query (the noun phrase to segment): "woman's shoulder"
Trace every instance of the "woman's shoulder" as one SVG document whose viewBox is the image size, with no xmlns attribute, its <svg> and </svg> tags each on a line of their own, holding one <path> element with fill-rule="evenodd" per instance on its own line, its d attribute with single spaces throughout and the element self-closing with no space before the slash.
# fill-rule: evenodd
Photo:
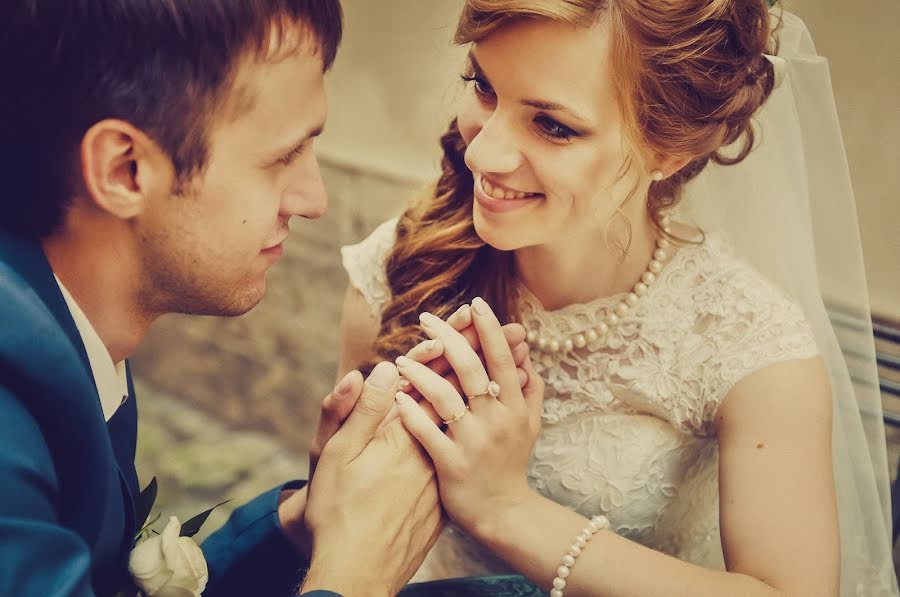
<svg viewBox="0 0 900 597">
<path fill-rule="evenodd" d="M 812 329 L 798 303 L 737 253 L 722 235 L 708 234 L 701 244 L 682 247 L 651 295 L 653 299 L 646 307 L 640 333 L 645 341 L 658 347 L 664 361 L 678 364 L 687 370 L 682 374 L 696 382 L 696 391 L 686 426 L 706 431 L 718 406 L 736 384 L 752 373 L 781 362 L 810 358 L 819 354 Z"/>
<path fill-rule="evenodd" d="M 765 322 L 798 325 L 806 325 L 802 310 L 796 301 L 749 262 L 740 256 L 723 235 L 715 232 L 706 234 L 702 243 L 681 248 L 679 258 L 674 261 L 666 279 L 669 290 L 690 300 L 692 315 L 709 323 L 717 322 L 727 327 L 743 322 L 760 324 Z"/>
<path fill-rule="evenodd" d="M 392 218 L 377 226 L 370 235 L 358 243 L 341 247 L 342 264 L 348 275 L 350 284 L 362 294 L 375 316 L 380 320 L 381 312 L 391 295 L 385 267 L 387 259 L 396 241 L 396 231 L 398 218 Z"/>
</svg>

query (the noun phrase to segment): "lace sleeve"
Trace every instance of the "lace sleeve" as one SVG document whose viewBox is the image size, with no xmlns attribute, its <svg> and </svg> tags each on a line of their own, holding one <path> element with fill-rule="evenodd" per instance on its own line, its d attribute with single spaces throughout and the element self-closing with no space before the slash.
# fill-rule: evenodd
<svg viewBox="0 0 900 597">
<path fill-rule="evenodd" d="M 717 282 L 730 286 L 730 292 L 719 292 L 719 297 L 726 299 L 712 308 L 700 313 L 700 318 L 708 323 L 708 332 L 714 339 L 715 350 L 708 363 L 706 389 L 701 407 L 701 424 L 709 430 L 718 407 L 736 384 L 747 376 L 768 366 L 789 360 L 811 358 L 819 353 L 812 331 L 799 306 L 782 294 L 778 288 L 760 275 L 752 271 L 752 275 L 730 276 Z"/>
<path fill-rule="evenodd" d="M 395 242 L 397 218 L 393 218 L 379 225 L 368 237 L 358 244 L 341 247 L 342 263 L 349 277 L 350 284 L 361 292 L 376 319 L 380 321 L 382 311 L 390 296 L 385 267 L 387 257 Z"/>
</svg>

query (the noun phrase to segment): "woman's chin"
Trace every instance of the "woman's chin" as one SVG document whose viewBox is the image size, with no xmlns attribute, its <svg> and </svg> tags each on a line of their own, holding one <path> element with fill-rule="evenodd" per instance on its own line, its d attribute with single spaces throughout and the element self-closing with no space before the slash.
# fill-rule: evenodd
<svg viewBox="0 0 900 597">
<path fill-rule="evenodd" d="M 481 240 L 495 249 L 501 251 L 511 251 L 522 248 L 528 244 L 523 236 L 519 227 L 512 225 L 487 221 L 479 216 L 477 211 L 473 219 L 475 231 Z"/>
</svg>

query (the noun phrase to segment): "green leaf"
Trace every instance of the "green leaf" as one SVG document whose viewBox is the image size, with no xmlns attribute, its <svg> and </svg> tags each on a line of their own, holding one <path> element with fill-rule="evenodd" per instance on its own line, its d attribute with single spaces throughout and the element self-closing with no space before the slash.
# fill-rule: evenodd
<svg viewBox="0 0 900 597">
<path fill-rule="evenodd" d="M 137 527 L 143 529 L 149 516 L 157 496 L 158 486 L 156 477 L 153 477 L 146 487 L 140 493 L 136 501 L 136 517 Z"/>
<path fill-rule="evenodd" d="M 181 529 L 180 536 L 187 537 L 192 537 L 197 534 L 213 510 L 227 503 L 232 500 L 226 500 L 195 516 L 184 523 Z"/>
<path fill-rule="evenodd" d="M 133 542 L 132 548 L 136 547 L 146 533 L 152 532 L 158 534 L 153 529 L 149 528 L 158 521 L 162 514 L 158 512 L 152 519 L 145 523 L 143 527 L 137 533 Z"/>
</svg>

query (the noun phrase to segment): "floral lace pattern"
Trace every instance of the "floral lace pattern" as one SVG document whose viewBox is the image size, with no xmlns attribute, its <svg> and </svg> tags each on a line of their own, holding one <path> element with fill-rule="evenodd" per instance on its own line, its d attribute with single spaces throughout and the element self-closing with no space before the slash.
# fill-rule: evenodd
<svg viewBox="0 0 900 597">
<path fill-rule="evenodd" d="M 390 296 L 386 272 L 386 261 L 395 241 L 397 218 L 382 223 L 373 233 L 359 244 L 341 247 L 342 264 L 349 277 L 350 284 L 361 292 L 376 319 L 380 320 L 382 311 Z"/>
<path fill-rule="evenodd" d="M 713 419 L 717 409 L 734 385 L 753 372 L 782 361 L 812 357 L 819 352 L 801 310 L 778 289 L 735 255 L 724 239 L 712 234 L 701 244 L 681 247 L 651 288 L 604 339 L 567 353 L 532 352 L 535 366 L 546 382 L 542 429 L 528 469 L 529 484 L 540 493 L 588 517 L 605 514 L 617 533 L 654 549 L 709 568 L 724 569 L 718 521 L 718 450 Z M 452 525 L 443 534 L 414 580 L 423 580 L 510 572 L 507 566 Z M 519 297 L 521 319 L 527 327 L 555 337 L 570 337 L 595 326 L 622 297 L 610 297 L 549 312 L 523 287 Z M 384 224 L 362 243 L 344 249 L 344 262 L 352 281 L 376 311 L 382 308 L 389 292 L 384 282 L 384 257 L 394 241 L 394 220 Z"/>
</svg>

